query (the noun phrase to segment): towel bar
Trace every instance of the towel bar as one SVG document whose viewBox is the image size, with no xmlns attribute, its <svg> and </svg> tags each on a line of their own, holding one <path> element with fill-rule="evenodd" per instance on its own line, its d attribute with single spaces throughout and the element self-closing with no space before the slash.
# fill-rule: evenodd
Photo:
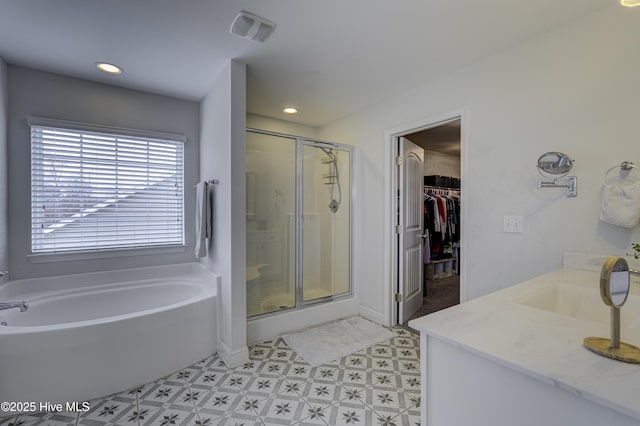
<svg viewBox="0 0 640 426">
<path fill-rule="evenodd" d="M 624 161 L 618 166 L 614 166 L 609 169 L 604 173 L 603 178 L 603 185 L 606 186 L 608 185 L 607 178 L 609 174 L 610 173 L 615 170 L 619 168 L 622 170 L 630 172 L 633 168 L 640 172 L 640 168 L 630 161 Z"/>
<path fill-rule="evenodd" d="M 210 180 L 205 180 L 204 183 L 207 184 L 213 184 L 215 185 L 219 183 L 219 180 L 217 179 L 212 179 Z M 193 185 L 193 188 L 197 187 L 195 186 L 197 185 Z"/>
</svg>

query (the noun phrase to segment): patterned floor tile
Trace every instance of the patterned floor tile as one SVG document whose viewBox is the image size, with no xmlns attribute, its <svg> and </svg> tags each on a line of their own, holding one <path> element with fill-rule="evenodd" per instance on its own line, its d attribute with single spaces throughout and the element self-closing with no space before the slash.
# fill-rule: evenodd
<svg viewBox="0 0 640 426">
<path fill-rule="evenodd" d="M 113 424 L 118 422 L 125 418 L 132 413 L 137 410 L 137 404 L 135 396 L 125 393 L 112 396 L 112 397 L 100 400 L 95 400 L 90 403 L 91 408 L 88 412 L 80 414 L 78 423 L 84 425 L 95 425 L 95 422 L 111 423 Z M 123 424 L 126 421 L 122 420 Z"/>
<path fill-rule="evenodd" d="M 152 416 L 152 414 L 157 412 L 158 410 L 154 408 L 141 407 L 133 411 L 118 419 L 115 424 L 130 425 L 132 426 L 137 425 L 149 420 Z"/>
<path fill-rule="evenodd" d="M 402 387 L 402 380 L 400 376 L 392 372 L 388 373 L 374 373 L 372 380 L 372 387 L 378 389 L 388 389 L 393 390 Z"/>
<path fill-rule="evenodd" d="M 326 420 L 329 414 L 330 410 L 330 406 L 320 406 L 312 404 L 306 407 L 306 414 L 309 415 L 293 425 L 299 426 L 322 425 L 327 425 Z M 303 410 L 303 416 L 305 414 Z"/>
<path fill-rule="evenodd" d="M 219 390 L 223 390 L 229 392 L 241 391 L 244 386 L 248 383 L 249 377 L 236 374 L 228 374 L 223 380 L 218 383 L 217 387 Z"/>
<path fill-rule="evenodd" d="M 290 381 L 283 378 L 283 385 L 280 392 L 285 395 L 293 396 L 297 396 L 301 397 L 302 393 L 304 392 L 305 386 L 308 383 L 305 381 Z"/>
<path fill-rule="evenodd" d="M 296 362 L 285 365 L 280 373 L 284 378 L 293 380 L 294 381 L 306 380 L 312 377 L 316 372 L 316 368 L 314 368 L 305 363 Z"/>
<path fill-rule="evenodd" d="M 402 373 L 420 375 L 420 369 L 419 360 L 415 359 L 409 360 L 398 360 L 398 371 Z"/>
<path fill-rule="evenodd" d="M 153 386 L 146 388 L 144 393 L 138 394 L 138 399 L 139 403 L 156 403 L 151 405 L 161 405 L 170 402 L 179 395 L 189 391 L 185 382 L 181 384 L 174 381 L 160 381 L 154 383 Z"/>
<path fill-rule="evenodd" d="M 393 423 L 389 424 L 389 426 L 394 426 L 392 425 L 401 426 L 420 426 L 421 420 L 420 413 L 416 413 L 411 411 L 407 411 L 394 418 L 393 419 Z"/>
<path fill-rule="evenodd" d="M 309 378 L 317 382 L 322 382 L 329 383 L 337 381 L 340 374 L 340 370 L 339 365 L 323 365 L 316 368 L 309 373 Z"/>
<path fill-rule="evenodd" d="M 307 402 L 319 404 L 323 403 L 326 404 L 331 404 L 340 400 L 340 396 L 342 388 L 337 382 L 328 383 L 324 381 L 314 381 L 307 383 L 301 395 Z"/>
<path fill-rule="evenodd" d="M 219 356 L 218 354 L 214 354 L 212 355 L 207 357 L 194 364 L 195 367 L 199 368 L 203 368 L 215 363 L 216 361 L 220 360 Z"/>
<path fill-rule="evenodd" d="M 357 401 L 344 401 L 344 400 L 329 407 L 326 420 L 329 425 L 341 426 L 346 425 L 350 426 L 357 425 L 372 425 L 373 413 L 364 403 Z"/>
<path fill-rule="evenodd" d="M 277 348 L 270 354 L 272 361 L 281 362 L 295 362 L 301 360 L 301 359 L 293 350 L 286 346 Z"/>
<path fill-rule="evenodd" d="M 197 406 L 197 409 L 201 416 L 213 418 L 221 417 L 229 414 L 234 411 L 242 409 L 246 405 L 245 400 L 247 399 L 241 391 L 229 392 L 222 390 L 215 390 L 204 396 Z"/>
<path fill-rule="evenodd" d="M 402 423 L 398 423 L 396 422 L 402 420 L 401 418 L 397 417 L 393 417 L 389 415 L 382 415 L 374 414 L 374 420 L 376 425 L 381 426 L 402 426 Z"/>
<path fill-rule="evenodd" d="M 273 350 L 273 348 L 271 347 L 265 347 L 257 345 L 256 345 L 249 350 L 249 356 L 250 360 L 255 360 L 259 361 L 262 360 L 269 359 L 269 356 Z"/>
<path fill-rule="evenodd" d="M 241 375 L 246 375 L 250 374 L 257 373 L 266 365 L 267 361 L 259 360 L 254 360 L 252 359 L 239 366 L 235 368 L 231 371 L 232 374 Z"/>
<path fill-rule="evenodd" d="M 140 426 L 184 426 L 193 425 L 198 418 L 195 408 L 191 410 L 182 410 L 174 408 L 170 408 L 166 409 L 159 409 L 150 413 L 148 420 L 140 420 Z"/>
<path fill-rule="evenodd" d="M 363 400 L 366 396 L 366 389 L 368 388 L 362 387 L 348 386 L 340 385 L 340 391 L 336 401 L 340 401 L 344 400 L 351 401 Z"/>
<path fill-rule="evenodd" d="M 301 398 L 290 396 L 280 394 L 261 401 L 258 404 L 257 413 L 265 424 L 283 424 L 290 425 L 299 421 L 304 418 L 308 417 L 308 407 Z"/>
<path fill-rule="evenodd" d="M 415 338 L 411 336 L 399 336 L 390 340 L 390 344 L 396 348 L 419 349 L 419 339 Z"/>
<path fill-rule="evenodd" d="M 401 385 L 401 389 L 407 393 L 416 393 L 419 397 L 420 391 L 420 375 L 415 376 L 413 375 L 410 376 L 406 374 L 400 374 Z"/>
<path fill-rule="evenodd" d="M 201 385 L 209 388 L 216 387 L 219 383 L 223 382 L 225 378 L 228 374 L 226 372 L 217 370 L 211 370 L 205 367 L 201 369 L 195 374 L 186 381 L 190 386 L 195 385 Z"/>
<path fill-rule="evenodd" d="M 65 417 L 62 413 L 0 418 L 0 426 L 35 426 L 39 424 L 63 425 L 76 424 L 86 426 L 150 426 L 279 425 L 410 425 L 419 424 L 420 410 L 420 386 L 419 335 L 401 327 L 394 327 L 392 339 L 313 368 L 290 348 L 282 338 L 272 339 L 249 347 L 250 361 L 236 368 L 228 369 L 218 355 L 213 355 L 161 379 L 116 395 L 90 401 L 90 411 Z"/>
<path fill-rule="evenodd" d="M 203 370 L 222 372 L 226 374 L 229 373 L 229 370 L 224 362 L 218 355 L 215 355 L 206 359 L 204 365 L 199 364 L 199 368 Z"/>
<path fill-rule="evenodd" d="M 200 424 L 203 426 L 263 426 L 263 423 L 255 413 L 242 413 L 236 412 L 227 416 L 207 422 L 207 417 L 201 418 L 202 423 Z"/>
<path fill-rule="evenodd" d="M 8 416 L 4 415 L 3 417 L 0 417 L 0 426 L 16 426 L 18 418 L 18 416 L 16 415 L 12 415 Z"/>
<path fill-rule="evenodd" d="M 399 364 L 396 357 L 387 357 L 383 358 L 379 357 L 374 357 L 371 359 L 372 369 L 373 373 L 392 373 L 398 370 Z"/>
<path fill-rule="evenodd" d="M 263 399 L 279 393 L 283 392 L 288 388 L 284 387 L 286 383 L 284 379 L 279 376 L 274 377 L 266 376 L 251 377 L 242 389 L 246 396 Z"/>
<path fill-rule="evenodd" d="M 354 355 L 350 355 L 342 358 L 340 364 L 341 368 L 356 369 L 364 369 L 373 368 L 370 359 L 366 356 L 366 352 L 362 353 L 362 352 Z"/>
<path fill-rule="evenodd" d="M 20 415 L 18 423 L 23 422 L 23 425 L 28 426 L 34 426 L 38 425 L 47 426 L 47 425 L 54 426 L 76 425 L 79 413 L 63 412 L 55 413 L 42 413 L 26 415 Z"/>
<path fill-rule="evenodd" d="M 364 393 L 364 399 L 361 400 L 378 414 L 381 415 L 394 417 L 410 408 L 412 403 L 407 395 L 400 390 L 378 389 L 367 389 Z"/>
</svg>

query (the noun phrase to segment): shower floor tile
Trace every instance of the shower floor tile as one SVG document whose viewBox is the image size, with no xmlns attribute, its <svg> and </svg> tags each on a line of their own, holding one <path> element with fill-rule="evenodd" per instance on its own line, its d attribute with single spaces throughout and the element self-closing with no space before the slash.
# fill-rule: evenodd
<svg viewBox="0 0 640 426">
<path fill-rule="evenodd" d="M 139 426 L 298 425 L 420 425 L 420 390 L 419 335 L 401 327 L 393 327 L 395 336 L 389 340 L 317 367 L 311 367 L 279 337 L 253 345 L 249 349 L 250 360 L 238 367 L 229 370 L 217 355 L 210 356 L 192 365 L 158 380 L 121 393 L 90 401 L 90 410 L 85 413 L 46 413 L 0 418 L 0 426 L 65 425 L 102 426 L 121 425 Z"/>
</svg>

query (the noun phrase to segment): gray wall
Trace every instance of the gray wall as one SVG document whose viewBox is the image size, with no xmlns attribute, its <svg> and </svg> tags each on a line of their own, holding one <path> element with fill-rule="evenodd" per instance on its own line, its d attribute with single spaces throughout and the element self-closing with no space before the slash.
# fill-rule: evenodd
<svg viewBox="0 0 640 426">
<path fill-rule="evenodd" d="M 7 71 L 7 65 L 0 57 L 0 271 L 7 270 L 9 261 L 8 252 L 8 234 L 7 211 L 8 178 L 7 165 L 7 132 L 8 98 Z M 0 278 L 1 282 L 8 277 Z"/>
<path fill-rule="evenodd" d="M 195 195 L 192 189 L 198 178 L 199 104 L 192 102 L 111 86 L 14 66 L 8 66 L 9 104 L 8 116 L 9 192 L 9 265 L 12 279 L 109 270 L 195 261 L 194 250 L 194 211 Z M 141 255 L 128 251 L 124 256 L 76 261 L 59 261 L 48 263 L 32 263 L 27 257 L 30 253 L 30 129 L 26 121 L 29 115 L 111 126 L 183 134 L 189 139 L 185 147 L 185 228 L 187 247 L 185 252 Z M 0 139 L 0 151 L 2 151 L 2 139 Z"/>
</svg>

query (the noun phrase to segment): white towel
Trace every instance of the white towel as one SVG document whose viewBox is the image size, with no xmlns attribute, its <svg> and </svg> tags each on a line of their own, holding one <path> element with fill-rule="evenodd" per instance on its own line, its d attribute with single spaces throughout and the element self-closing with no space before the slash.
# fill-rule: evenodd
<svg viewBox="0 0 640 426">
<path fill-rule="evenodd" d="M 615 225 L 627 228 L 634 228 L 637 224 L 640 218 L 640 182 L 635 182 L 625 185 L 606 185 L 602 191 L 602 198 L 600 220 Z"/>
<path fill-rule="evenodd" d="M 195 229 L 196 233 L 195 254 L 197 258 L 205 257 L 207 253 L 207 238 L 211 238 L 211 211 L 208 200 L 208 186 L 205 182 L 201 182 L 196 185 L 196 206 Z"/>
</svg>

